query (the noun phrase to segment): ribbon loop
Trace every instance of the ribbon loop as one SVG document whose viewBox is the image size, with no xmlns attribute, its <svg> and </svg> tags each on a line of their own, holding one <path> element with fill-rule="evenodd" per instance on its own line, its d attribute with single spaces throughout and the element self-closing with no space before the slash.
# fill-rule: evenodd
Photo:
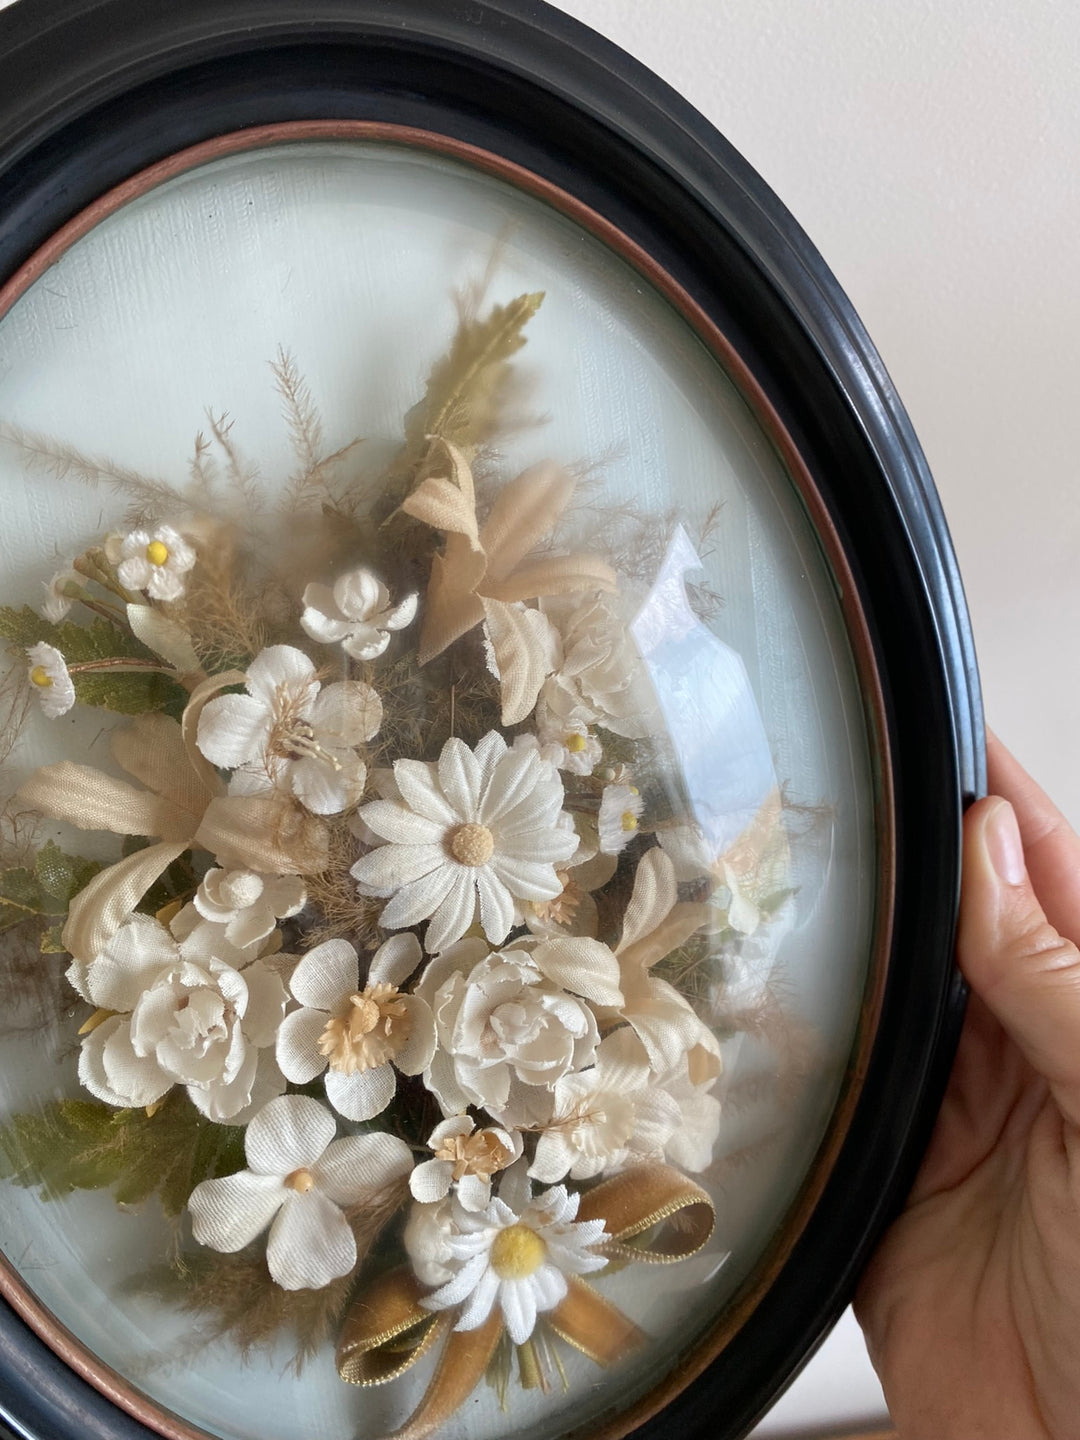
<svg viewBox="0 0 1080 1440">
<path fill-rule="evenodd" d="M 383 1275 L 373 1282 L 348 1315 L 337 1347 L 336 1362 L 339 1376 L 348 1383 L 360 1386 L 373 1386 L 391 1381 L 407 1371 L 431 1346 L 446 1327 L 449 1317 L 435 1314 L 423 1308 L 419 1301 L 425 1292 L 410 1270 L 398 1269 Z"/>
<path fill-rule="evenodd" d="M 578 1220 L 602 1219 L 612 1239 L 603 1249 L 612 1259 L 650 1263 L 673 1263 L 690 1257 L 706 1244 L 714 1230 L 715 1212 L 709 1194 L 673 1168 L 659 1163 L 635 1167 L 599 1184 L 582 1196 L 577 1215 Z M 628 1244 L 659 1225 L 663 1227 L 644 1244 Z"/>
</svg>

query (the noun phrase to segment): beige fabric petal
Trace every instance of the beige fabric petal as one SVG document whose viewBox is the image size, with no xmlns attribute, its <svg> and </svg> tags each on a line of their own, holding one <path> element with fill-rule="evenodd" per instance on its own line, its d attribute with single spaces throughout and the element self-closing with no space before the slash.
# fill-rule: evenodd
<svg viewBox="0 0 1080 1440">
<path fill-rule="evenodd" d="M 192 842 L 214 854 L 220 863 L 229 868 L 246 868 L 266 874 L 310 874 L 322 872 L 329 863 L 329 840 L 327 824 L 276 795 L 220 796 L 211 801 Z"/>
<path fill-rule="evenodd" d="M 128 622 L 132 632 L 139 641 L 183 674 L 196 677 L 202 673 L 200 664 L 189 635 L 182 625 L 166 616 L 162 611 L 148 605 L 129 603 L 126 607 Z"/>
<path fill-rule="evenodd" d="M 619 951 L 619 956 L 624 976 L 635 967 L 646 971 L 687 941 L 710 917 L 709 907 L 703 903 L 684 902 L 676 905 L 660 925 L 639 940 Z"/>
<path fill-rule="evenodd" d="M 654 847 L 641 857 L 636 870 L 632 894 L 624 914 L 622 935 L 615 953 L 620 953 L 630 945 L 654 929 L 666 918 L 677 902 L 677 886 L 674 865 L 663 850 Z"/>
<path fill-rule="evenodd" d="M 138 716 L 131 725 L 115 730 L 111 738 L 111 750 L 116 761 L 125 771 L 152 791 L 172 802 L 188 815 L 188 834 L 196 828 L 213 792 L 208 787 L 203 776 L 192 768 L 180 723 L 158 712 Z"/>
<path fill-rule="evenodd" d="M 239 671 L 229 671 L 206 680 L 194 690 L 182 716 L 182 731 L 190 765 L 212 794 L 218 794 L 225 788 L 215 769 L 198 748 L 196 741 L 199 721 L 206 704 L 225 688 L 246 684 L 246 675 Z"/>
<path fill-rule="evenodd" d="M 170 864 L 188 848 L 190 840 L 182 839 L 145 848 L 98 873 L 72 901 L 62 933 L 62 943 L 75 959 L 88 963 L 101 953 L 150 888 Z"/>
<path fill-rule="evenodd" d="M 20 787 L 16 799 L 50 818 L 65 821 L 85 830 L 106 830 L 119 835 L 139 835 L 176 839 L 191 832 L 191 816 L 163 797 L 134 787 L 93 768 L 68 761 L 38 769 Z"/>
<path fill-rule="evenodd" d="M 600 590 L 611 592 L 617 591 L 617 579 L 611 567 L 598 557 L 586 553 L 540 558 L 520 566 L 508 577 L 499 581 L 484 579 L 480 587 L 488 596 L 508 602 L 561 594 Z"/>
<path fill-rule="evenodd" d="M 480 535 L 480 542 L 487 557 L 487 575 L 490 580 L 501 581 L 547 536 L 551 534 L 574 494 L 574 479 L 565 469 L 550 460 L 529 468 L 501 490 Z"/>
<path fill-rule="evenodd" d="M 514 725 L 526 719 L 535 707 L 540 690 L 546 678 L 558 665 L 561 649 L 558 633 L 544 614 L 537 610 L 508 605 L 485 597 L 482 602 L 500 679 L 503 725 Z"/>
</svg>

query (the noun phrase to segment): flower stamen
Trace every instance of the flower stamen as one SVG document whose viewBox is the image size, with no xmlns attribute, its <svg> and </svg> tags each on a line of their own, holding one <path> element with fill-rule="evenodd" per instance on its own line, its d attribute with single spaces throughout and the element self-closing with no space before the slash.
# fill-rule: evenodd
<svg viewBox="0 0 1080 1440">
<path fill-rule="evenodd" d="M 163 566 L 167 563 L 170 553 L 168 547 L 159 539 L 155 539 L 148 544 L 145 552 L 147 561 L 154 566 Z"/>
<path fill-rule="evenodd" d="M 305 1194 L 312 1190 L 315 1184 L 315 1178 L 309 1169 L 301 1167 L 295 1170 L 286 1176 L 283 1183 L 288 1188 L 299 1194 Z"/>
<path fill-rule="evenodd" d="M 403 1047 L 411 1032 L 412 1020 L 404 998 L 396 987 L 381 981 L 349 996 L 344 1014 L 330 1018 L 318 1042 L 319 1053 L 327 1057 L 331 1069 L 347 1075 L 368 1070 L 391 1061 Z"/>
<path fill-rule="evenodd" d="M 29 676 L 31 683 L 40 688 L 47 688 L 52 686 L 53 682 L 52 678 L 43 666 L 38 665 L 32 668 Z"/>
</svg>

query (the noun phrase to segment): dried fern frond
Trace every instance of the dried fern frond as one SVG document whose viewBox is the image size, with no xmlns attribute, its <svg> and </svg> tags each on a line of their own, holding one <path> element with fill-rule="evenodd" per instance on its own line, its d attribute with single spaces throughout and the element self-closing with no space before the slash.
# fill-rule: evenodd
<svg viewBox="0 0 1080 1440">
<path fill-rule="evenodd" d="M 389 467 L 386 486 L 386 514 L 412 489 L 421 471 L 434 437 L 450 442 L 471 457 L 480 446 L 494 439 L 500 430 L 501 413 L 510 387 L 510 362 L 525 343 L 524 328 L 542 304 L 543 293 L 521 295 L 505 305 L 495 305 L 483 318 L 468 309 L 460 311 L 458 326 L 446 356 L 432 368 L 423 399 L 407 414 L 405 426 L 405 443 Z"/>
<path fill-rule="evenodd" d="M 0 440 L 15 448 L 29 469 L 59 480 L 73 479 L 92 488 L 107 484 L 114 492 L 126 496 L 142 511 L 149 509 L 174 508 L 185 504 L 183 495 L 165 481 L 119 465 L 110 460 L 91 457 L 71 446 L 6 422 L 0 422 Z"/>
</svg>

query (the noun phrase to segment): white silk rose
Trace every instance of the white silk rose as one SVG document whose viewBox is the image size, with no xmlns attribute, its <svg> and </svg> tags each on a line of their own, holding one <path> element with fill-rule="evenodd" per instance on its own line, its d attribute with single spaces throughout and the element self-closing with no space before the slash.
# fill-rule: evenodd
<svg viewBox="0 0 1080 1440">
<path fill-rule="evenodd" d="M 618 1005 L 618 962 L 606 946 L 592 939 L 571 937 L 563 939 L 521 942 L 495 953 L 481 940 L 464 940 L 430 962 L 416 991 L 435 1016 L 437 1048 L 423 1079 L 448 1117 L 478 1105 L 507 1127 L 545 1124 L 553 1110 L 553 1088 L 563 1076 L 591 1064 L 600 1038 L 591 1002 Z"/>
<path fill-rule="evenodd" d="M 109 1104 L 127 1108 L 157 1104 L 177 1083 L 185 1086 L 192 1101 L 203 1114 L 217 1122 L 235 1121 L 249 1106 L 262 1104 L 286 1088 L 271 1049 L 286 1009 L 287 994 L 279 974 L 259 960 L 251 961 L 220 940 L 211 952 L 201 932 L 180 943 L 156 920 L 136 913 L 122 927 L 104 951 L 88 964 L 72 964 L 67 977 L 86 1001 L 99 1007 L 96 1025 L 83 1037 L 78 1076 L 90 1093 Z"/>
</svg>

